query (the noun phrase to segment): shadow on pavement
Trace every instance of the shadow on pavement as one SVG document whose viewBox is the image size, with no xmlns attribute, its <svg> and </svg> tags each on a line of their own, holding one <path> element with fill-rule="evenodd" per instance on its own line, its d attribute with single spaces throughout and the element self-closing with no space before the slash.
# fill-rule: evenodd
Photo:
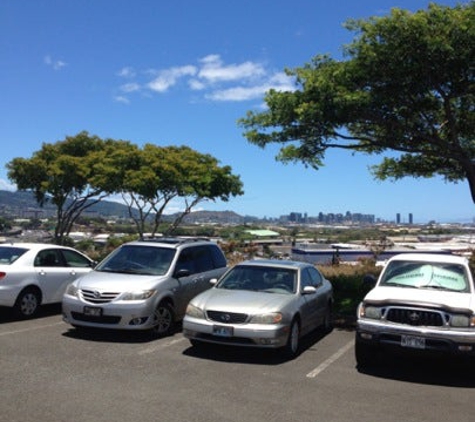
<svg viewBox="0 0 475 422">
<path fill-rule="evenodd" d="M 366 368 L 356 368 L 360 373 L 371 376 L 376 377 L 421 384 L 447 386 L 462 388 L 475 388 L 475 359 L 464 357 L 425 357 L 393 356 L 385 355 L 373 366 Z"/>
</svg>

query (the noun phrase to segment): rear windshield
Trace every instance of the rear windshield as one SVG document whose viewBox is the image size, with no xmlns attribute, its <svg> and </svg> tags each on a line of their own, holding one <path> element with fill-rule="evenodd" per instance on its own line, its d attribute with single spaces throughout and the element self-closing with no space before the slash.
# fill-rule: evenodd
<svg viewBox="0 0 475 422">
<path fill-rule="evenodd" d="M 1 247 L 0 250 L 0 264 L 7 265 L 11 264 L 17 260 L 20 256 L 27 252 L 27 249 L 23 248 L 13 247 Z"/>
<path fill-rule="evenodd" d="M 397 286 L 415 288 L 437 289 L 441 290 L 467 292 L 471 290 L 465 266 L 449 263 L 436 263 L 404 261 L 391 261 L 385 270 L 380 283 L 381 286 Z"/>
</svg>

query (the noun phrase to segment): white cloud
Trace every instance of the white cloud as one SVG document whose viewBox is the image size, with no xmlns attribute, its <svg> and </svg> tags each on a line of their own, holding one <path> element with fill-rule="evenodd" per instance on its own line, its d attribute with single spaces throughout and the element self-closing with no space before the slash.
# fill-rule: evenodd
<svg viewBox="0 0 475 422">
<path fill-rule="evenodd" d="M 147 86 L 153 91 L 160 92 L 164 92 L 177 83 L 178 79 L 187 76 L 194 76 L 197 70 L 195 66 L 189 65 L 187 66 L 175 67 L 158 72 L 158 76 L 152 81 Z"/>
<path fill-rule="evenodd" d="M 120 90 L 123 92 L 130 93 L 135 92 L 140 90 L 140 85 L 137 83 L 128 83 L 120 86 Z"/>
<path fill-rule="evenodd" d="M 130 100 L 127 97 L 123 96 L 115 96 L 114 99 L 117 102 L 125 104 L 130 104 Z"/>
<path fill-rule="evenodd" d="M 241 64 L 224 65 L 219 55 L 209 55 L 202 59 L 203 66 L 197 75 L 201 78 L 211 82 L 228 81 L 232 81 L 258 77 L 258 76 L 262 76 L 266 73 L 262 65 L 248 61 Z"/>
<path fill-rule="evenodd" d="M 266 91 L 265 87 L 261 86 L 257 86 L 253 87 L 236 87 L 220 90 L 218 90 L 206 95 L 206 98 L 217 101 L 242 101 L 251 100 L 257 98 L 262 97 Z"/>
<path fill-rule="evenodd" d="M 178 85 L 180 81 L 184 81 L 189 90 L 203 92 L 203 98 L 213 101 L 247 101 L 262 97 L 270 89 L 282 91 L 291 91 L 295 89 L 295 85 L 292 79 L 283 72 L 273 72 L 261 63 L 250 61 L 245 61 L 241 63 L 225 64 L 220 55 L 212 54 L 199 58 L 196 65 L 191 64 L 163 69 L 147 69 L 138 75 L 130 67 L 124 67 L 118 74 L 122 76 L 132 78 L 131 82 L 120 86 L 120 91 L 131 95 L 140 90 L 142 95 L 146 95 L 147 89 L 151 93 L 163 93 Z M 136 81 L 140 76 L 146 80 L 140 82 Z"/>
<path fill-rule="evenodd" d="M 48 55 L 44 57 L 44 63 L 55 70 L 59 70 L 67 65 L 67 63 L 61 60 L 55 60 L 49 55 Z"/>
<path fill-rule="evenodd" d="M 119 76 L 125 78 L 132 78 L 136 76 L 136 73 L 132 67 L 124 67 L 116 74 Z"/>
<path fill-rule="evenodd" d="M 12 184 L 6 180 L 2 179 L 0 179 L 0 190 L 14 191 L 18 190 L 17 189 L 16 185 Z"/>
</svg>

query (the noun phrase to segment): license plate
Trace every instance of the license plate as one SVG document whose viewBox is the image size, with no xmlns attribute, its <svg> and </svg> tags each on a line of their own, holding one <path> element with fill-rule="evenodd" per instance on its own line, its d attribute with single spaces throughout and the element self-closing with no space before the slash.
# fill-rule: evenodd
<svg viewBox="0 0 475 422">
<path fill-rule="evenodd" d="M 88 316 L 92 316 L 97 317 L 102 316 L 102 308 L 85 306 L 83 310 L 84 315 Z"/>
<path fill-rule="evenodd" d="M 233 334 L 233 327 L 221 326 L 213 326 L 213 334 L 217 336 L 226 337 L 231 337 Z"/>
<path fill-rule="evenodd" d="M 419 349 L 425 349 L 425 338 L 418 337 L 412 336 L 402 335 L 401 338 L 401 346 L 404 347 Z"/>
</svg>

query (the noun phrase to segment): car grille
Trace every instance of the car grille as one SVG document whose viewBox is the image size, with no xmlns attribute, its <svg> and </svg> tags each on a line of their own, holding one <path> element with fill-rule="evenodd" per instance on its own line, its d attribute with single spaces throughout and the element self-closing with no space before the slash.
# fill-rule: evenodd
<svg viewBox="0 0 475 422">
<path fill-rule="evenodd" d="M 237 324 L 246 322 L 248 314 L 217 311 L 208 310 L 207 315 L 208 319 L 221 323 Z"/>
<path fill-rule="evenodd" d="M 89 290 L 81 289 L 80 292 L 82 299 L 90 303 L 98 304 L 109 303 L 121 294 L 117 292 L 102 292 L 95 290 Z"/>
<path fill-rule="evenodd" d="M 415 326 L 444 326 L 444 319 L 442 313 L 434 311 L 418 309 L 416 308 L 389 308 L 386 315 L 386 320 L 393 322 Z"/>
</svg>

